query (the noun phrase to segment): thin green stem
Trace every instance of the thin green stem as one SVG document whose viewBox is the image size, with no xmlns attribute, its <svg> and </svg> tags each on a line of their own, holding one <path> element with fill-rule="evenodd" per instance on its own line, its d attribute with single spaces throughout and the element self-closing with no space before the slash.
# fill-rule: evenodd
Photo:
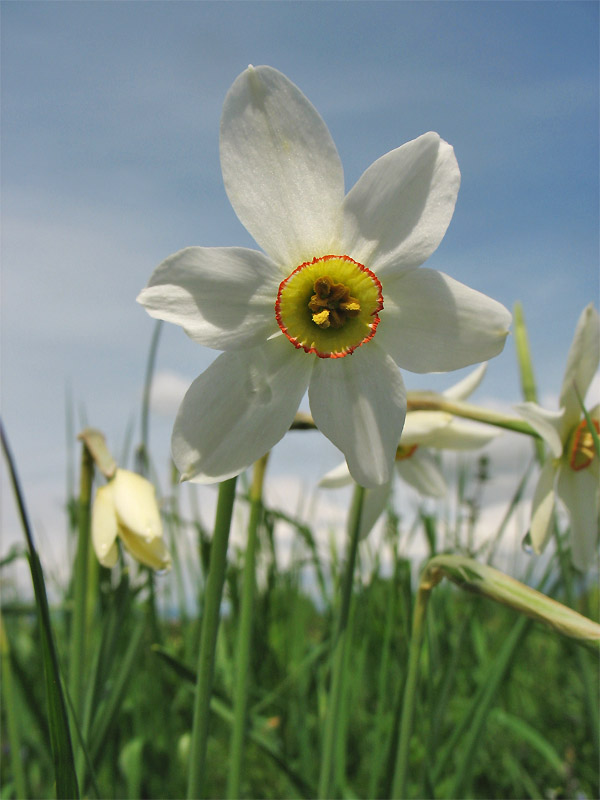
<svg viewBox="0 0 600 800">
<path fill-rule="evenodd" d="M 94 466 L 92 455 L 84 442 L 82 446 L 79 499 L 78 504 L 78 541 L 74 569 L 69 661 L 69 691 L 77 716 L 81 718 L 83 703 L 82 678 L 86 664 L 86 631 L 89 618 L 88 605 L 88 573 L 90 530 L 90 513 Z"/>
<path fill-rule="evenodd" d="M 237 478 L 232 478 L 220 483 L 214 531 L 211 548 L 209 572 L 206 585 L 198 663 L 188 781 L 188 800 L 203 796 L 209 724 L 209 717 L 217 636 L 220 620 L 220 609 L 226 566 L 227 552 Z"/>
<path fill-rule="evenodd" d="M 162 320 L 157 320 L 151 341 L 146 368 L 145 378 L 141 410 L 141 441 L 136 453 L 137 467 L 137 471 L 147 478 L 149 465 L 149 459 L 148 455 L 149 449 L 148 445 L 149 439 L 149 419 L 150 397 L 157 352 L 160 335 L 162 327 Z"/>
<path fill-rule="evenodd" d="M 409 392 L 407 398 L 408 411 L 443 411 L 461 417 L 481 422 L 531 436 L 538 440 L 541 436 L 526 422 L 519 418 L 510 416 L 484 408 L 460 401 L 451 400 L 442 395 L 431 392 Z"/>
<path fill-rule="evenodd" d="M 420 654 L 424 631 L 424 623 L 431 586 L 422 583 L 418 590 L 413 615 L 407 677 L 404 690 L 399 738 L 392 788 L 392 798 L 404 798 L 406 790 L 407 771 L 409 747 L 417 693 L 417 688 Z"/>
<path fill-rule="evenodd" d="M 323 799 L 332 797 L 332 782 L 334 757 L 343 690 L 343 676 L 346 650 L 351 636 L 351 631 L 348 625 L 354 574 L 359 537 L 360 523 L 364 499 L 365 489 L 357 485 L 354 492 L 349 519 L 349 550 L 343 579 L 341 605 L 334 645 L 331 684 L 324 737 L 318 796 Z"/>
<path fill-rule="evenodd" d="M 231 799 L 240 797 L 241 778 L 246 730 L 248 686 L 249 682 L 254 598 L 255 588 L 255 570 L 258 527 L 262 512 L 262 495 L 264 478 L 269 454 L 268 453 L 254 464 L 252 485 L 250 491 L 250 514 L 244 567 L 240 619 L 237 638 L 233 714 L 233 725 L 226 797 Z"/>
</svg>

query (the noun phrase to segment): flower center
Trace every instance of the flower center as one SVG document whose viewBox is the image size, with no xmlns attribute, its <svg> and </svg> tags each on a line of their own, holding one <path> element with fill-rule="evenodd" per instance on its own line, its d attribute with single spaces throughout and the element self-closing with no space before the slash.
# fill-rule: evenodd
<svg viewBox="0 0 600 800">
<path fill-rule="evenodd" d="M 575 429 L 570 437 L 569 446 L 569 464 L 573 470 L 578 471 L 588 467 L 594 459 L 595 453 L 594 443 L 592 434 L 585 419 L 583 419 Z M 600 433 L 600 423 L 596 420 L 591 421 L 598 433 Z"/>
<path fill-rule="evenodd" d="M 417 444 L 409 446 L 404 446 L 400 445 L 397 447 L 395 459 L 397 461 L 405 460 L 411 457 L 415 452 L 418 448 Z"/>
<path fill-rule="evenodd" d="M 295 347 L 323 358 L 339 358 L 351 354 L 355 349 L 373 338 L 380 320 L 378 313 L 383 307 L 382 287 L 375 274 L 366 267 L 347 256 L 327 255 L 299 265 L 280 285 L 275 307 L 277 321 L 282 331 Z"/>
</svg>

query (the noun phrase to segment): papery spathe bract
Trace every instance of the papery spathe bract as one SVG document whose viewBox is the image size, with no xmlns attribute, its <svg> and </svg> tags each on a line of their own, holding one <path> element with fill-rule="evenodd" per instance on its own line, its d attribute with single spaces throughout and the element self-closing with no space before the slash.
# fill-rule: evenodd
<svg viewBox="0 0 600 800">
<path fill-rule="evenodd" d="M 532 402 L 516 405 L 519 412 L 548 444 L 550 452 L 542 468 L 533 497 L 530 536 L 535 553 L 541 553 L 551 536 L 556 496 L 564 503 L 569 513 L 571 528 L 571 554 L 574 565 L 583 572 L 589 569 L 595 561 L 599 532 L 600 496 L 600 463 L 594 448 L 592 435 L 582 414 L 581 403 L 585 398 L 600 361 L 600 316 L 591 303 L 580 314 L 569 352 L 559 400 L 560 411 L 549 411 Z M 596 430 L 600 432 L 600 405 L 596 405 L 589 413 Z"/>
<path fill-rule="evenodd" d="M 171 565 L 171 557 L 163 541 L 163 528 L 154 488 L 148 480 L 137 474 L 123 469 L 117 469 L 114 477 L 104 486 L 98 488 L 92 511 L 91 529 L 93 546 L 99 561 L 104 567 L 114 567 L 118 558 L 117 536 L 125 547 L 140 563 L 157 570 L 169 569 Z"/>
<path fill-rule="evenodd" d="M 435 270 L 417 269 L 439 246 L 452 216 L 461 177 L 452 148 L 435 133 L 427 133 L 378 159 L 345 196 L 341 162 L 325 123 L 300 90 L 281 73 L 269 67 L 250 67 L 236 79 L 224 102 L 220 134 L 220 157 L 226 191 L 237 216 L 266 253 L 240 248 L 186 248 L 167 259 L 156 270 L 138 299 L 151 315 L 180 325 L 199 343 L 225 351 L 191 386 L 178 412 L 172 439 L 173 458 L 184 479 L 211 483 L 236 475 L 267 452 L 287 432 L 306 389 L 316 426 L 343 452 L 355 481 L 370 488 L 388 483 L 406 413 L 406 395 L 399 366 L 419 372 L 452 370 L 490 358 L 502 350 L 511 316 L 502 305 Z"/>
</svg>

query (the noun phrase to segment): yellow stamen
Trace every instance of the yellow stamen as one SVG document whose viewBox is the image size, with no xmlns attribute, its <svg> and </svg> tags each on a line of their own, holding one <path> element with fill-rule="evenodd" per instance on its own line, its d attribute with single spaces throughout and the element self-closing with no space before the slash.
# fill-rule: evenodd
<svg viewBox="0 0 600 800">
<path fill-rule="evenodd" d="M 337 329 L 342 328 L 348 318 L 358 317 L 360 310 L 360 304 L 358 300 L 350 295 L 350 289 L 342 283 L 336 283 L 327 275 L 319 277 L 314 283 L 314 292 L 308 305 L 309 309 L 313 312 L 312 321 L 323 329 L 331 327 Z"/>
</svg>

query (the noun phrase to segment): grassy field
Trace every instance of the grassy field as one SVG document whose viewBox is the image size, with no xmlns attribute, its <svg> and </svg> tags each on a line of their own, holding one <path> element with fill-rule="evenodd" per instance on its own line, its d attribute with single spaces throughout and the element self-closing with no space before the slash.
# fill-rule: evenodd
<svg viewBox="0 0 600 800">
<path fill-rule="evenodd" d="M 598 660 L 594 652 L 504 607 L 443 581 L 431 593 L 418 665 L 405 794 L 415 798 L 598 798 Z M 51 627 L 66 690 L 72 750 L 80 796 L 95 798 L 185 798 L 193 721 L 195 677 L 211 537 L 198 520 L 181 519 L 176 487 L 163 503 L 164 521 L 174 566 L 168 576 L 158 576 L 124 558 L 112 571 L 99 566 L 90 549 L 86 564 L 84 636 L 78 656 L 73 654 L 77 565 L 62 598 L 50 610 Z M 261 509 L 257 534 L 257 575 L 247 676 L 247 712 L 238 796 L 260 798 L 317 797 L 323 754 L 345 555 L 332 547 L 326 555 L 308 527 L 272 508 Z M 341 675 L 340 710 L 336 718 L 329 794 L 343 798 L 391 796 L 403 707 L 416 583 L 414 566 L 399 550 L 405 524 L 389 509 L 385 534 L 393 556 L 384 578 L 378 553 L 361 543 L 352 586 Z M 44 625 L 34 607 L 5 592 L 3 610 L 2 798 L 70 796 L 68 785 L 56 786 L 56 721 L 48 712 Z M 236 668 L 241 618 L 244 612 L 244 553 L 230 550 L 217 646 L 203 794 L 208 797 L 231 796 L 233 700 L 241 677 Z M 598 618 L 598 589 L 583 589 L 566 561 L 555 558 L 544 580 L 544 590 L 589 617 Z M 274 543 L 281 525 L 293 525 L 297 541 L 290 566 L 284 569 L 276 563 Z M 435 555 L 439 519 L 430 516 L 411 521 L 413 537 L 424 537 Z M 77 498 L 69 498 L 73 542 L 83 509 Z M 235 508 L 243 509 L 249 501 L 243 482 L 239 483 Z M 74 658 L 81 674 L 79 697 L 72 697 Z M 190 527 L 195 531 L 191 555 L 182 547 Z M 186 588 L 196 587 L 198 614 Z"/>
</svg>

